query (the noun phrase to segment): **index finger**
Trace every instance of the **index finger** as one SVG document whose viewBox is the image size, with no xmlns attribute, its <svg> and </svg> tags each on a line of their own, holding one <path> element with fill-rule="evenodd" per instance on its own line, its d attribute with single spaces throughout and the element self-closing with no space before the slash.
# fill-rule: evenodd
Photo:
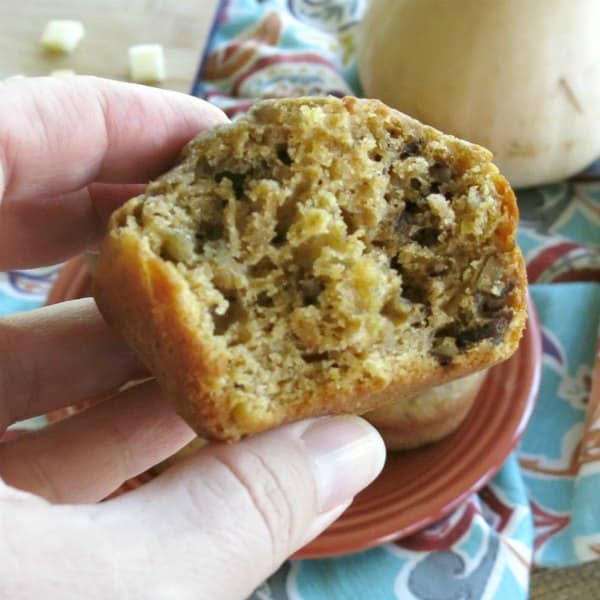
<svg viewBox="0 0 600 600">
<path fill-rule="evenodd" d="M 0 84 L 0 196 L 3 209 L 24 199 L 50 196 L 75 191 L 94 181 L 131 183 L 144 181 L 168 168 L 183 145 L 200 131 L 225 121 L 226 117 L 219 109 L 192 96 L 143 86 L 89 77 L 77 77 L 68 79 L 36 78 Z"/>
</svg>

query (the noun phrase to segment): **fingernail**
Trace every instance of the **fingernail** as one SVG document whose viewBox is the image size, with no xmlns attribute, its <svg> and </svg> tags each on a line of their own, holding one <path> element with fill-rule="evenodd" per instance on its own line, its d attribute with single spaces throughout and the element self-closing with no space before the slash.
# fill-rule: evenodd
<svg viewBox="0 0 600 600">
<path fill-rule="evenodd" d="M 312 422 L 302 435 L 307 451 L 313 463 L 318 497 L 318 508 L 320 513 L 326 512 L 349 501 L 360 491 L 375 479 L 383 467 L 385 460 L 385 446 L 380 436 L 372 426 L 359 417 L 345 416 L 319 419 Z"/>
</svg>

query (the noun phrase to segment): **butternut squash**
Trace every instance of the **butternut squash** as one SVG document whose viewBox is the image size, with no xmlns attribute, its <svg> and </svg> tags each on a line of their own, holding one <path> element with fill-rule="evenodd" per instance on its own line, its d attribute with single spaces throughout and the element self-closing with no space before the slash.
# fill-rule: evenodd
<svg viewBox="0 0 600 600">
<path fill-rule="evenodd" d="M 359 31 L 358 50 L 361 80 L 367 96 L 376 98 L 435 127 L 489 148 L 501 170 L 516 188 L 560 180 L 579 171 L 600 156 L 600 0 L 372 0 Z"/>
</svg>

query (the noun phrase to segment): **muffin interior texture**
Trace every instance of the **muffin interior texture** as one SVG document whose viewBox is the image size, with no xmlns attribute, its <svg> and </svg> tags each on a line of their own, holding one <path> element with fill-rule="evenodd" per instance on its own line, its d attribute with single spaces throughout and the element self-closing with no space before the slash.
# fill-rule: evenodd
<svg viewBox="0 0 600 600">
<path fill-rule="evenodd" d="M 399 370 L 409 370 L 416 359 L 449 369 L 477 346 L 499 344 L 512 322 L 519 283 L 510 262 L 514 261 L 514 216 L 502 200 L 508 188 L 486 151 L 435 131 L 381 106 L 354 99 L 335 100 L 330 98 L 266 102 L 255 107 L 247 118 L 203 135 L 189 144 L 179 165 L 118 212 L 114 226 L 139 234 L 147 250 L 177 271 L 193 294 L 200 336 L 226 363 L 219 377 L 206 383 L 207 393 L 218 393 L 239 422 L 276 409 L 278 403 L 309 403 L 326 389 L 332 394 L 352 394 L 359 390 L 378 390 L 389 384 Z"/>
</svg>

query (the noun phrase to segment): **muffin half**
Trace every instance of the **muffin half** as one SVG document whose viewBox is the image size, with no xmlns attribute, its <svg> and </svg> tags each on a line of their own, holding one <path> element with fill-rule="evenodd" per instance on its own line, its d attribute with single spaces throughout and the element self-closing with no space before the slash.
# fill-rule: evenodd
<svg viewBox="0 0 600 600">
<path fill-rule="evenodd" d="M 201 436 L 229 440 L 308 416 L 339 413 L 363 413 L 385 403 L 411 397 L 425 389 L 490 366 L 509 357 L 516 349 L 526 319 L 524 262 L 515 242 L 517 210 L 514 194 L 485 149 L 441 133 L 375 101 L 332 97 L 271 100 L 258 103 L 245 117 L 202 134 L 188 144 L 178 165 L 114 213 L 95 274 L 95 297 L 102 313 L 139 353 L 179 411 Z"/>
</svg>

